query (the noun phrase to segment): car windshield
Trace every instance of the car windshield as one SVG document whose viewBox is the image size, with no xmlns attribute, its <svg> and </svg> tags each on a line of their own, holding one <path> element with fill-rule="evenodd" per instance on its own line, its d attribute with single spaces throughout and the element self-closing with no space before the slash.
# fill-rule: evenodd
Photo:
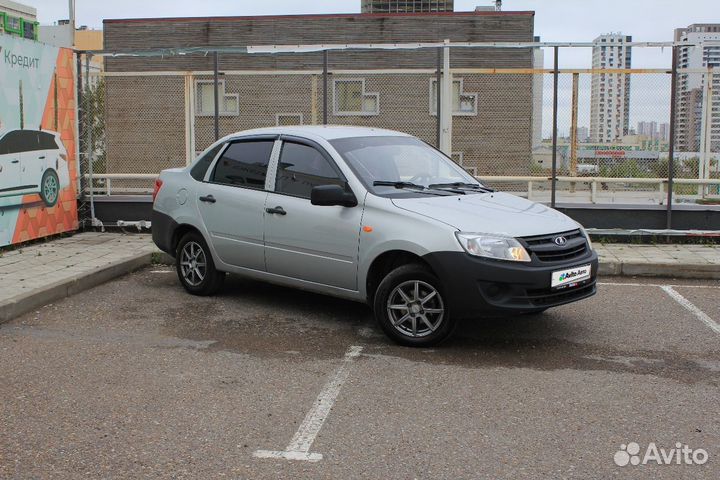
<svg viewBox="0 0 720 480">
<path fill-rule="evenodd" d="M 472 190 L 483 188 L 482 184 L 447 157 L 422 141 L 413 137 L 387 136 L 373 136 L 369 137 L 356 137 L 337 139 L 330 142 L 359 177 L 370 191 L 379 195 L 389 195 L 397 193 L 399 189 L 430 194 L 440 191 L 451 193 L 464 193 L 459 189 Z"/>
</svg>

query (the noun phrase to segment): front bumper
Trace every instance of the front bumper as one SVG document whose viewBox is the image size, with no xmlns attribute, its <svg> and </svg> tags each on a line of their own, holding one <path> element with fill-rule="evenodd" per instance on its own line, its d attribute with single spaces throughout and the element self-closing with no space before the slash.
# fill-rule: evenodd
<svg viewBox="0 0 720 480">
<path fill-rule="evenodd" d="M 436 252 L 423 257 L 439 277 L 452 314 L 459 317 L 471 317 L 492 314 L 522 313 L 538 311 L 588 298 L 596 293 L 596 283 L 598 267 L 598 257 L 594 251 L 589 251 L 586 255 L 567 261 L 544 264 L 536 261 L 529 263 L 512 262 L 487 259 L 473 256 L 463 252 Z M 551 289 L 551 272 L 591 264 L 591 277 L 575 285 L 560 289 Z"/>
</svg>

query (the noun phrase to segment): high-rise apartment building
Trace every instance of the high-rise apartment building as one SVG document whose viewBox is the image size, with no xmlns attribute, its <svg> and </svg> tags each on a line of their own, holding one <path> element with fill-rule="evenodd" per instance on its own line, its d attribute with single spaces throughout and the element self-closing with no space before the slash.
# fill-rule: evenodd
<svg viewBox="0 0 720 480">
<path fill-rule="evenodd" d="M 669 141 L 669 123 L 661 123 L 659 126 L 659 132 L 658 137 L 660 141 L 667 142 Z"/>
<path fill-rule="evenodd" d="M 630 74 L 620 73 L 598 73 L 592 75 L 591 88 L 591 106 L 590 135 L 592 143 L 609 143 L 621 140 L 623 136 L 629 133 Z M 592 56 L 592 69 L 627 69 L 631 67 L 631 48 L 627 43 L 632 41 L 632 37 L 619 34 L 611 33 L 595 38 Z"/>
<path fill-rule="evenodd" d="M 640 135 L 646 136 L 653 139 L 658 136 L 658 126 L 657 122 L 653 121 L 639 121 L 637 127 L 637 134 Z"/>
<path fill-rule="evenodd" d="M 404 13 L 437 12 L 452 12 L 454 9 L 454 0 L 362 0 L 361 9 L 361 13 Z"/>
<path fill-rule="evenodd" d="M 704 95 L 708 74 L 699 72 L 695 73 L 679 73 L 676 111 L 677 109 L 677 119 L 675 137 L 677 150 L 696 152 L 702 149 L 701 142 L 702 138 L 703 116 L 709 119 L 710 123 L 705 130 L 713 150 L 720 148 L 720 74 L 713 75 L 711 92 L 714 92 L 708 102 L 704 101 Z M 685 69 L 720 67 L 720 24 L 693 24 L 685 28 L 675 29 L 675 42 L 686 42 L 688 46 L 680 46 L 678 54 L 678 68 Z"/>
</svg>

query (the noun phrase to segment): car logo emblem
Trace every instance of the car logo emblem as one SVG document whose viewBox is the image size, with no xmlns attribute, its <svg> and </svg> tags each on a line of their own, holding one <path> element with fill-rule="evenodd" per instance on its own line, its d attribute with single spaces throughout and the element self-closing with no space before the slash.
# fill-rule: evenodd
<svg viewBox="0 0 720 480">
<path fill-rule="evenodd" d="M 566 237 L 562 236 L 558 236 L 553 240 L 555 244 L 562 247 L 562 246 L 566 245 L 567 241 Z"/>
</svg>

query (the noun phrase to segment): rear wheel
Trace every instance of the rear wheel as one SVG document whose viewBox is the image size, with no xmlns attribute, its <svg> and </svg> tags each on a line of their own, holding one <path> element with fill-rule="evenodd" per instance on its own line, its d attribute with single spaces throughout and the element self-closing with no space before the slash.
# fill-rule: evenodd
<svg viewBox="0 0 720 480">
<path fill-rule="evenodd" d="M 179 279 L 185 289 L 193 295 L 208 296 L 217 293 L 224 283 L 225 273 L 217 271 L 207 244 L 200 234 L 196 232 L 189 232 L 183 236 L 178 245 L 176 253 L 176 268 Z"/>
<path fill-rule="evenodd" d="M 57 203 L 60 189 L 59 186 L 59 180 L 56 172 L 51 169 L 47 169 L 43 175 L 41 180 L 40 193 L 41 198 L 47 207 L 52 207 Z"/>
<path fill-rule="evenodd" d="M 454 330 L 455 322 L 450 315 L 439 281 L 430 270 L 420 264 L 410 264 L 399 267 L 390 272 L 380 284 L 375 294 L 374 307 L 375 316 L 381 327 L 388 336 L 398 343 L 409 346 L 424 347 L 438 344 L 447 338 Z"/>
</svg>

